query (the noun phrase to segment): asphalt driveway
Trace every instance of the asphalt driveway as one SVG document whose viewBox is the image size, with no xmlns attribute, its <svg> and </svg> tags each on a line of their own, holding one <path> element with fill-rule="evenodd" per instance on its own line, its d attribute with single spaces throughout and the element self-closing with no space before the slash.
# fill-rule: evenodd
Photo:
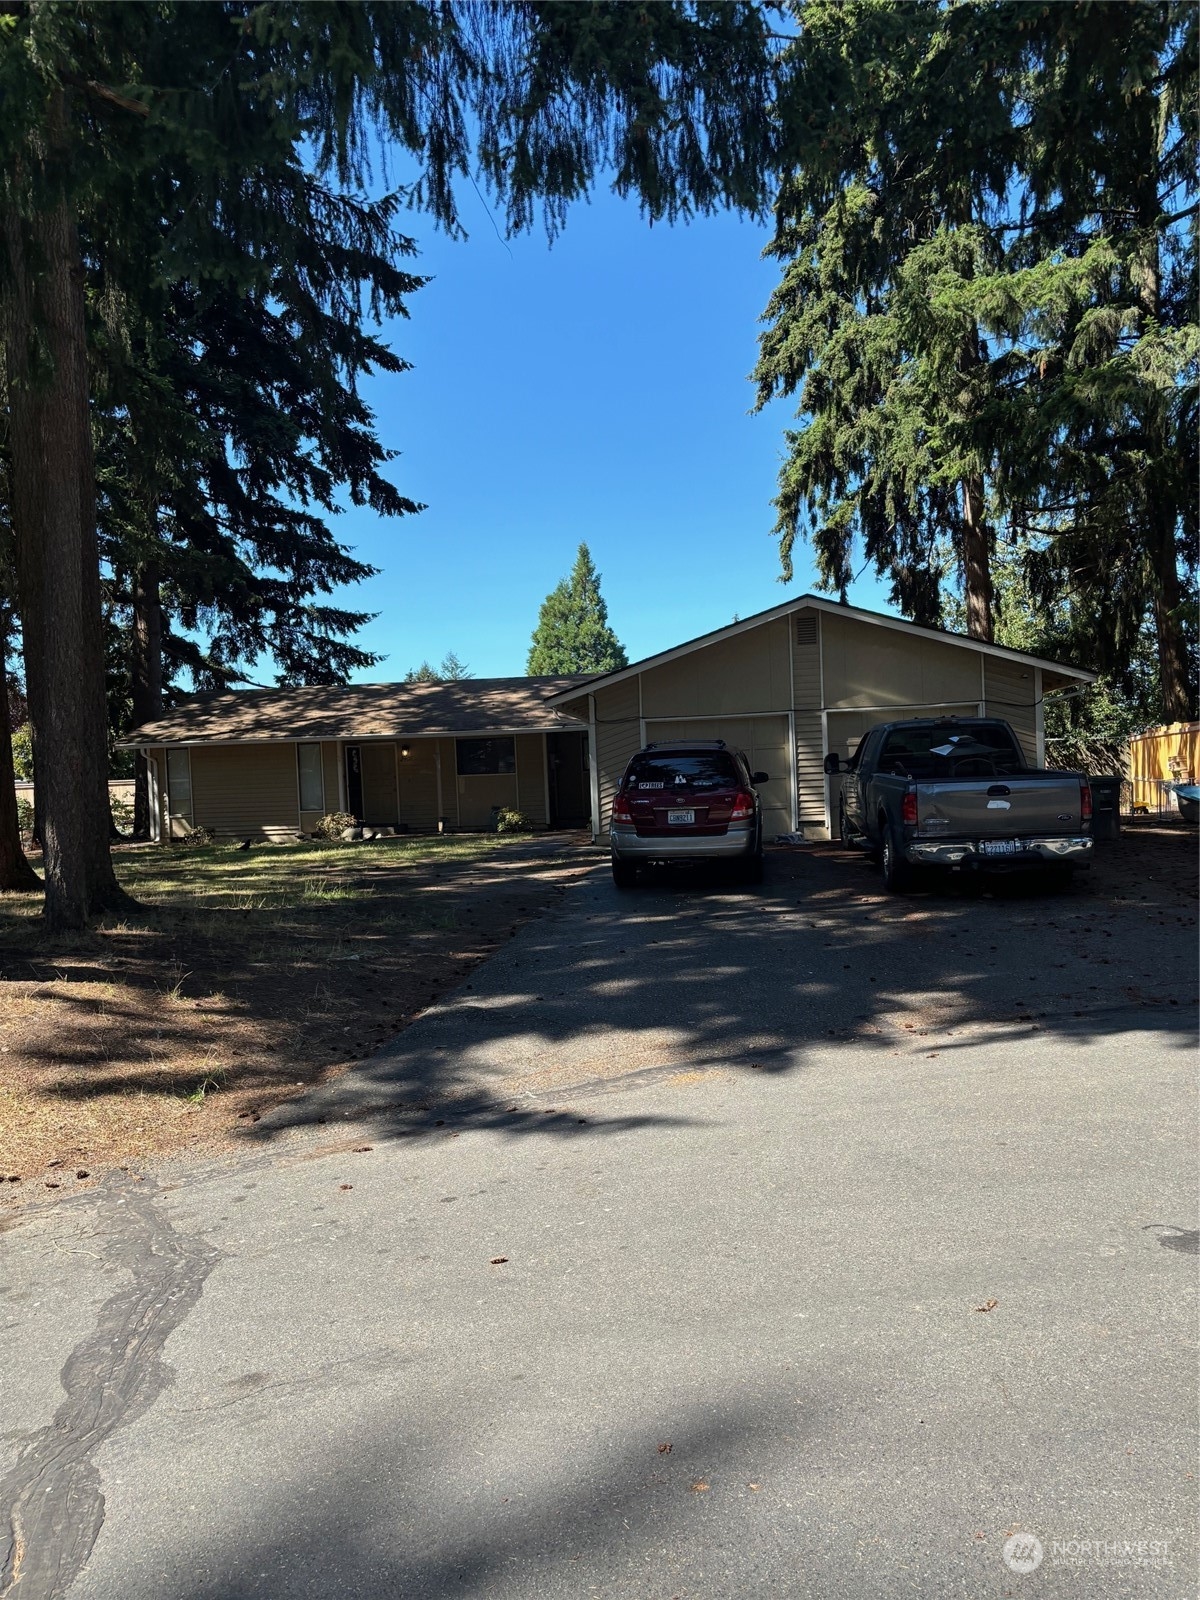
<svg viewBox="0 0 1200 1600">
<path fill-rule="evenodd" d="M 254 1124 L 243 1154 L 216 1167 L 134 1176 L 22 1221 L 3 1238 L 4 1481 L 20 1600 L 238 1600 L 253 1596 L 569 1597 L 1156 1595 L 1195 1594 L 1194 913 L 1173 891 L 1121 904 L 1096 893 L 994 900 L 957 893 L 886 901 L 864 865 L 776 854 L 759 894 L 670 880 L 623 897 L 599 869 L 364 1067 Z"/>
</svg>

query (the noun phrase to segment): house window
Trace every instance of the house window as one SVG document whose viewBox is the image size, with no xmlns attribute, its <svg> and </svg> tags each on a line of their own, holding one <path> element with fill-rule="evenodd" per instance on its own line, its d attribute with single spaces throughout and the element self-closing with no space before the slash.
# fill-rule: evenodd
<svg viewBox="0 0 1200 1600">
<path fill-rule="evenodd" d="M 186 821 L 190 825 L 194 825 L 190 759 L 190 751 L 185 748 L 167 750 L 168 807 L 170 816 Z"/>
<path fill-rule="evenodd" d="M 461 739 L 456 741 L 457 763 L 457 774 L 468 776 L 514 773 L 516 769 L 514 738 L 495 738 Z"/>
<path fill-rule="evenodd" d="M 321 744 L 315 743 L 298 743 L 297 749 L 300 807 L 301 812 L 321 813 L 325 810 Z"/>
</svg>

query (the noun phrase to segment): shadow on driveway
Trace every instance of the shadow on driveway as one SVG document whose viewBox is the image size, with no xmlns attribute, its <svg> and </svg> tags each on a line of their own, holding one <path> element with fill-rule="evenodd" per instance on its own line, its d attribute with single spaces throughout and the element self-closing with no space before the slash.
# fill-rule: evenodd
<svg viewBox="0 0 1200 1600">
<path fill-rule="evenodd" d="M 1003 880 L 986 893 L 956 880 L 910 897 L 885 896 L 872 866 L 855 853 L 828 846 L 769 853 L 766 884 L 742 890 L 710 875 L 665 872 L 631 892 L 615 889 L 603 864 L 569 890 L 552 916 L 531 924 L 460 987 L 370 1060 L 269 1113 L 245 1131 L 259 1141 L 285 1129 L 369 1118 L 378 1137 L 474 1126 L 575 1137 L 630 1125 L 593 1109 L 612 1088 L 665 1077 L 689 1081 L 710 1072 L 784 1074 L 803 1070 L 811 1052 L 850 1042 L 880 1051 L 882 1071 L 892 1058 L 967 1050 L 978 1036 L 1019 1042 L 1039 1032 L 1095 1040 L 1148 1029 L 1169 1030 L 1187 1048 L 1195 1031 L 1194 897 L 1188 880 L 1154 879 L 1155 852 L 1146 853 L 1147 899 L 1119 901 L 1103 859 L 1091 881 L 1059 894 Z"/>
</svg>

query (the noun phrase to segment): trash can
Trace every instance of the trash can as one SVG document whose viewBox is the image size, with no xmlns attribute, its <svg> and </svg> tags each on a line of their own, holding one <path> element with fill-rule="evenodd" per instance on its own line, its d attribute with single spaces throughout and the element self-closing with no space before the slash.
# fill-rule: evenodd
<svg viewBox="0 0 1200 1600">
<path fill-rule="evenodd" d="M 1093 804 L 1092 835 L 1095 840 L 1114 840 L 1120 836 L 1120 807 L 1122 780 L 1120 776 L 1099 775 L 1089 777 Z"/>
</svg>

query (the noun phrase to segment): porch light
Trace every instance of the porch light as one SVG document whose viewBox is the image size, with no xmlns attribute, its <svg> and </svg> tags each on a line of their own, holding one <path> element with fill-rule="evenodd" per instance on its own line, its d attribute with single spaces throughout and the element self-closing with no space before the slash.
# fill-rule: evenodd
<svg viewBox="0 0 1200 1600">
<path fill-rule="evenodd" d="M 400 754 L 402 758 L 407 758 L 410 753 L 410 749 L 409 744 L 405 743 L 400 745 Z"/>
</svg>

